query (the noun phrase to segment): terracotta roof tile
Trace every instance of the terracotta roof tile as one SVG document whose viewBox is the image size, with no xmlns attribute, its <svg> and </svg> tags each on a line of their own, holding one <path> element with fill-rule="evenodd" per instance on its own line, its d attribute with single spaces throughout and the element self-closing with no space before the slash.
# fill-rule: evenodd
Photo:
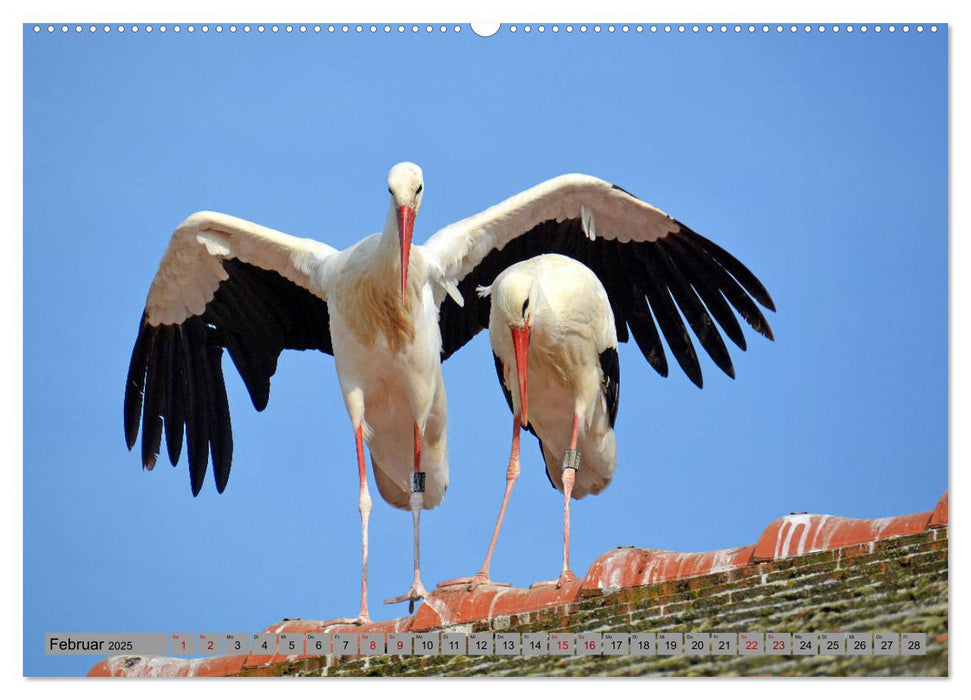
<svg viewBox="0 0 971 700">
<path fill-rule="evenodd" d="M 583 590 L 615 590 L 693 577 L 742 567 L 751 563 L 755 546 L 750 546 L 697 553 L 685 553 L 629 547 L 616 549 L 603 555 L 594 562 L 583 581 Z"/>
<path fill-rule="evenodd" d="M 627 547 L 607 552 L 595 561 L 583 579 L 558 588 L 551 586 L 523 589 L 501 586 L 482 586 L 470 592 L 462 585 L 441 586 L 429 594 L 413 616 L 356 626 L 335 621 L 303 620 L 284 620 L 268 627 L 265 631 L 275 633 L 340 632 L 418 632 L 542 610 L 574 602 L 586 591 L 606 592 L 681 580 L 744 568 L 758 563 L 819 552 L 869 545 L 879 540 L 915 534 L 948 525 L 948 496 L 945 492 L 933 511 L 893 517 L 872 519 L 855 519 L 829 515 L 793 514 L 776 519 L 764 530 L 755 545 L 696 553 L 685 553 Z M 190 659 L 144 656 L 117 656 L 102 660 L 91 669 L 88 676 L 132 676 L 149 677 L 226 676 L 316 656 L 310 655 L 252 655 Z"/>
<path fill-rule="evenodd" d="M 929 527 L 933 528 L 946 527 L 948 524 L 948 493 L 945 493 L 939 500 L 931 516 Z"/>
<path fill-rule="evenodd" d="M 876 519 L 856 519 L 825 515 L 793 514 L 774 520 L 762 534 L 755 547 L 754 560 L 765 561 L 836 549 L 853 545 L 864 544 L 892 537 L 918 533 L 928 528 L 931 512 L 923 512 L 918 514 Z"/>
<path fill-rule="evenodd" d="M 577 598 L 582 583 L 578 581 L 567 584 L 560 588 L 551 585 L 527 589 L 491 585 L 481 586 L 469 592 L 466 585 L 454 585 L 438 588 L 425 600 L 416 613 L 410 631 L 424 631 L 459 624 L 492 619 L 498 616 L 530 612 L 571 602 Z"/>
</svg>

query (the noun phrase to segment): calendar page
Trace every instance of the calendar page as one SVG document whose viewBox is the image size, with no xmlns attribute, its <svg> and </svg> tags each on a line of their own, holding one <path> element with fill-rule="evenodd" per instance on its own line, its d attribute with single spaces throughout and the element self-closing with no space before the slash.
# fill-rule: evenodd
<svg viewBox="0 0 971 700">
<path fill-rule="evenodd" d="M 431 675 L 531 676 L 948 675 L 949 26 L 945 15 L 912 10 L 892 21 L 711 21 L 623 21 L 519 22 L 399 21 L 275 21 L 268 5 L 261 21 L 108 21 L 103 16 L 23 19 L 23 474 L 24 676 Z"/>
</svg>

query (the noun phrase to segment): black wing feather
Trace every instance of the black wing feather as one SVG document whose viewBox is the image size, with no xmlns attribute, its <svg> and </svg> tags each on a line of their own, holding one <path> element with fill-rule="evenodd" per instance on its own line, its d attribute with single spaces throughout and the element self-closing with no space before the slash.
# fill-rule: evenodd
<svg viewBox="0 0 971 700">
<path fill-rule="evenodd" d="M 227 349 L 257 410 L 264 410 L 269 398 L 270 379 L 275 372 L 279 355 L 285 349 L 315 349 L 333 355 L 327 303 L 273 271 L 233 259 L 222 262 L 229 277 L 220 284 L 204 312 L 176 325 L 151 326 L 143 313 L 129 368 L 124 403 L 124 422 L 126 441 L 131 450 L 137 440 L 140 420 L 142 424 L 142 462 L 150 469 L 158 458 L 163 427 L 170 461 L 176 465 L 182 450 L 184 432 L 192 493 L 197 496 L 202 486 L 211 454 L 217 491 L 224 491 L 231 471 L 233 444 L 231 420 L 222 367 L 223 349 Z"/>
<path fill-rule="evenodd" d="M 181 329 L 173 328 L 168 353 L 168 362 L 165 418 L 164 422 L 167 452 L 172 466 L 177 464 L 182 448 L 185 424 L 186 398 L 186 382 Z"/>
<path fill-rule="evenodd" d="M 774 339 L 770 326 L 756 304 L 734 277 L 712 258 L 708 257 L 704 250 L 689 238 L 679 238 L 685 245 L 685 252 L 701 265 L 706 274 L 706 279 L 724 294 L 726 298 L 750 326 L 757 332 L 770 340 Z"/>
<path fill-rule="evenodd" d="M 608 410 L 608 415 L 611 428 L 614 427 L 619 406 L 620 378 L 620 368 L 617 347 L 608 347 L 600 354 L 599 358 L 602 374 L 602 390 Z"/>
<path fill-rule="evenodd" d="M 773 340 L 771 328 L 757 305 L 775 311 L 775 306 L 764 286 L 748 268 L 721 247 L 675 220 L 677 230 L 652 242 L 620 241 L 598 237 L 591 241 L 585 234 L 579 218 L 561 221 L 546 220 L 513 239 L 502 249 L 493 250 L 457 285 L 465 300 L 464 309 L 446 296 L 440 310 L 440 326 L 443 340 L 442 359 L 449 357 L 487 325 L 489 320 L 489 299 L 479 299 L 475 288 L 492 285 L 497 275 L 511 265 L 545 253 L 559 253 L 584 263 L 597 275 L 606 290 L 616 322 L 618 340 L 625 343 L 632 334 L 645 358 L 660 375 L 667 376 L 668 364 L 660 338 L 662 334 L 672 354 L 692 382 L 701 387 L 703 382 L 701 367 L 684 319 L 717 366 L 732 378 L 735 370 L 719 328 L 741 349 L 746 350 L 746 341 L 732 308 L 757 332 Z M 615 189 L 633 196 L 615 184 Z"/>
<path fill-rule="evenodd" d="M 260 412 L 265 409 L 269 398 L 269 376 L 262 358 L 266 351 L 261 342 L 261 327 L 244 294 L 237 289 L 238 282 L 227 280 L 220 286 L 217 294 L 207 308 L 206 315 L 219 331 L 219 344 L 227 349 L 243 380 L 255 409 Z"/>
<path fill-rule="evenodd" d="M 132 449 L 136 442 L 139 429 L 146 372 L 150 353 L 159 327 L 147 324 L 147 316 L 143 313 L 131 358 L 127 380 L 124 405 L 124 425 L 128 450 Z"/>
<path fill-rule="evenodd" d="M 667 250 L 670 257 L 678 260 L 678 265 L 687 280 L 699 295 L 712 315 L 731 340 L 744 351 L 747 347 L 744 335 L 734 313 L 722 294 L 716 288 L 709 284 L 704 273 L 695 262 L 694 258 L 686 249 L 677 236 L 672 236 L 658 243 Z"/>
<path fill-rule="evenodd" d="M 206 376 L 206 338 L 202 319 L 198 316 L 187 319 L 182 325 L 184 355 L 188 393 L 186 419 L 186 435 L 191 489 L 194 496 L 198 495 L 203 483 L 208 464 L 209 439 L 208 398 L 208 382 Z"/>
<path fill-rule="evenodd" d="M 655 250 L 651 247 L 634 247 L 635 254 L 643 264 L 646 273 L 642 278 L 649 304 L 657 319 L 668 345 L 682 369 L 692 382 L 701 387 L 703 382 L 700 365 L 689 335 L 667 288 L 668 281 L 664 270 L 657 259 Z"/>
<path fill-rule="evenodd" d="M 630 293 L 624 297 L 627 305 L 627 318 L 636 343 L 650 365 L 663 377 L 668 377 L 668 365 L 659 334 L 646 299 L 646 293 L 638 280 L 637 268 L 639 264 L 632 251 L 622 250 L 620 256 L 621 263 L 628 272 Z"/>
<path fill-rule="evenodd" d="M 207 354 L 207 364 L 206 368 L 209 403 L 208 407 L 209 419 L 210 447 L 217 491 L 222 494 L 227 484 L 231 467 L 233 446 L 232 428 L 221 363 L 222 348 L 217 345 L 209 344 L 210 350 Z"/>
<path fill-rule="evenodd" d="M 669 290 L 695 334 L 716 365 L 730 377 L 735 378 L 734 369 L 727 349 L 719 333 L 707 311 L 675 262 L 669 255 L 663 246 L 657 246 L 654 250 L 657 259 L 663 267 Z"/>
<path fill-rule="evenodd" d="M 155 466 L 160 449 L 163 427 L 163 418 L 166 393 L 166 374 L 169 342 L 172 332 L 172 327 L 162 327 L 157 335 L 158 351 L 151 354 L 148 361 L 144 399 L 142 454 L 142 466 L 150 471 Z"/>
<path fill-rule="evenodd" d="M 735 277 L 752 297 L 762 305 L 772 311 L 776 311 L 774 303 L 764 286 L 747 267 L 729 253 L 712 241 L 698 234 L 680 222 L 676 222 L 680 225 L 679 235 L 695 244 Z"/>
<path fill-rule="evenodd" d="M 625 268 L 620 261 L 619 244 L 615 241 L 605 241 L 599 246 L 602 263 L 602 269 L 598 276 L 604 284 L 615 320 L 618 342 L 628 342 L 629 338 L 628 327 L 630 323 L 627 317 L 629 305 L 624 303 L 629 295 L 630 282 Z M 591 251 L 591 257 L 596 254 L 596 241 L 590 241 Z"/>
</svg>

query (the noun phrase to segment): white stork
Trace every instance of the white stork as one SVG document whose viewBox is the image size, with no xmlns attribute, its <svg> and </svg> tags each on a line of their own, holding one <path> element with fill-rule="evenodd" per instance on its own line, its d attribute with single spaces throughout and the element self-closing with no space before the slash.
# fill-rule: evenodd
<svg viewBox="0 0 971 700">
<path fill-rule="evenodd" d="M 342 251 L 223 214 L 203 212 L 192 215 L 176 229 L 151 286 L 130 363 L 124 409 L 126 440 L 132 449 L 142 423 L 142 464 L 153 469 L 164 433 L 170 462 L 177 464 L 185 432 L 192 492 L 200 492 L 211 454 L 217 491 L 226 489 L 232 458 L 232 431 L 221 366 L 222 349 L 228 350 L 258 411 L 267 407 L 270 380 L 282 349 L 315 349 L 334 355 L 342 392 L 355 435 L 362 528 L 362 601 L 358 621 L 368 621 L 367 590 L 368 494 L 363 444 L 368 443 L 376 483 L 384 500 L 413 514 L 415 570 L 412 587 L 398 599 L 413 602 L 426 594 L 419 573 L 419 514 L 441 503 L 449 479 L 445 443 L 446 406 L 440 363 L 488 324 L 489 306 L 473 290 L 491 283 L 504 268 L 541 253 L 558 252 L 586 263 L 603 282 L 617 321 L 618 339 L 628 340 L 628 326 L 651 364 L 664 376 L 668 368 L 650 307 L 678 362 L 700 387 L 701 370 L 677 306 L 718 366 L 733 377 L 731 360 L 711 317 L 744 350 L 745 342 L 731 306 L 759 332 L 771 338 L 771 331 L 755 302 L 774 308 L 760 281 L 730 254 L 621 188 L 594 177 L 569 174 L 546 181 L 480 213 L 439 230 L 424 246 L 412 246 L 413 224 L 423 198 L 422 171 L 412 163 L 393 166 L 387 179 L 391 198 L 383 230 Z"/>
<path fill-rule="evenodd" d="M 501 387 L 514 417 L 512 447 L 506 475 L 506 489 L 486 558 L 479 573 L 469 581 L 469 589 L 489 582 L 490 564 L 509 498 L 520 471 L 519 447 L 521 426 L 533 433 L 539 441 L 551 484 L 564 494 L 563 561 L 560 577 L 552 583 L 559 587 L 576 578 L 569 566 L 570 499 L 600 493 L 611 481 L 616 467 L 616 443 L 613 429 L 618 409 L 620 380 L 616 327 L 608 296 L 595 274 L 582 263 L 561 255 L 546 254 L 515 264 L 501 273 L 490 287 L 480 288 L 480 295 L 491 297 L 489 335 Z"/>
</svg>

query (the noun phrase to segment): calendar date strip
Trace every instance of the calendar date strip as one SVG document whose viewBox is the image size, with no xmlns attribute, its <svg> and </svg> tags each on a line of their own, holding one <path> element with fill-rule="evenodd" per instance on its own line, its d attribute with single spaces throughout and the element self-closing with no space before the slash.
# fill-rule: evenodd
<svg viewBox="0 0 971 700">
<path fill-rule="evenodd" d="M 385 655 L 408 656 L 458 655 L 471 656 L 771 656 L 878 656 L 925 655 L 927 645 L 927 633 L 903 632 L 780 633 L 776 632 L 646 632 L 632 633 L 610 632 L 551 633 L 485 632 L 467 634 L 458 632 L 377 633 L 371 632 L 306 633 L 53 633 L 45 635 L 45 655 L 136 655 L 205 656 L 235 655 L 274 656 L 376 656 Z"/>
</svg>

